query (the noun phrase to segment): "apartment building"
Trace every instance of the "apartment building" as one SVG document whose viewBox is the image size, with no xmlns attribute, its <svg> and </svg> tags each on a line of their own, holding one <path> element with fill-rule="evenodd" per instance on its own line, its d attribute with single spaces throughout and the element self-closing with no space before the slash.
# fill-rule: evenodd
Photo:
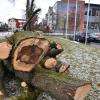
<svg viewBox="0 0 100 100">
<path fill-rule="evenodd" d="M 75 16 L 76 4 L 76 0 L 69 0 L 69 11 L 68 8 L 68 0 L 60 0 L 62 1 L 57 1 L 54 5 L 53 7 L 49 7 L 49 8 L 46 19 L 47 23 L 47 24 L 53 32 L 66 32 L 66 30 L 68 30 L 69 33 L 73 33 L 75 24 Z M 81 32 L 86 31 L 87 15 L 88 4 L 81 0 L 78 0 L 77 8 L 77 12 L 76 27 L 76 31 L 80 31 Z M 94 4 L 90 4 L 89 19 L 89 30 L 90 32 L 93 31 L 91 32 L 96 31 L 100 31 L 100 5 Z M 67 9 L 69 13 L 68 14 L 68 15 L 67 14 Z M 67 20 L 67 16 L 68 16 L 68 21 Z M 67 28 L 67 24 L 68 24 L 68 28 Z"/>
<path fill-rule="evenodd" d="M 24 23 L 25 25 L 26 20 L 25 19 L 21 19 L 11 18 L 9 19 L 8 20 L 8 25 L 9 31 L 11 31 L 22 30 Z"/>
<path fill-rule="evenodd" d="M 97 31 L 95 32 L 100 31 L 100 5 L 98 4 L 90 4 L 89 17 L 89 24 L 88 29 L 90 32 Z M 87 2 L 85 5 L 85 9 L 84 22 L 84 30 L 86 30 L 87 16 L 88 6 Z"/>
<path fill-rule="evenodd" d="M 48 13 L 47 21 L 47 25 L 51 26 L 50 27 L 51 30 L 52 28 L 53 32 L 63 32 L 67 30 L 66 23 L 67 25 L 67 12 L 68 4 L 67 0 L 60 0 L 62 1 L 57 1 L 52 8 L 53 9 L 49 8 L 47 15 Z M 70 5 L 69 8 L 69 13 L 68 17 L 69 15 L 68 20 L 69 18 L 68 23 L 68 31 L 73 31 L 75 22 L 75 13 L 76 3 L 75 5 L 76 0 L 70 0 L 69 5 Z M 83 21 L 84 17 L 83 18 L 84 14 L 84 1 L 80 1 L 80 0 L 78 1 L 78 5 L 77 10 L 78 10 L 77 17 L 77 30 L 83 31 L 84 23 L 84 19 Z"/>
</svg>

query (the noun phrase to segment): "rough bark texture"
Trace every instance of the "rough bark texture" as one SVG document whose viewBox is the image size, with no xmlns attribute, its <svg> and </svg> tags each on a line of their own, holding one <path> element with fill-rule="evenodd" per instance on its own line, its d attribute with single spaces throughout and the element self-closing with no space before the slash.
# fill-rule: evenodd
<svg viewBox="0 0 100 100">
<path fill-rule="evenodd" d="M 77 97 L 82 96 L 82 99 L 81 100 L 84 100 L 84 98 L 88 92 L 89 92 L 91 88 L 91 84 L 88 82 L 81 81 L 77 79 L 77 80 L 72 78 L 65 74 L 61 74 L 54 72 L 50 70 L 46 70 L 41 68 L 36 68 L 35 71 L 35 73 L 33 77 L 32 82 L 31 84 L 36 87 L 44 91 L 48 92 L 58 100 L 75 100 L 73 99 L 78 100 L 79 100 L 81 99 L 77 99 Z M 78 90 L 79 88 L 81 89 L 79 94 Z M 86 88 L 83 87 L 85 86 Z M 86 89 L 87 87 L 87 91 Z"/>
<path fill-rule="evenodd" d="M 50 49 L 47 54 L 47 55 L 51 57 L 55 57 L 63 51 L 63 49 L 61 45 L 62 44 L 59 44 L 55 42 L 54 42 L 50 44 Z"/>
<path fill-rule="evenodd" d="M 6 93 L 4 87 L 4 80 L 3 82 L 4 78 L 4 70 L 3 61 L 0 60 L 0 100 L 3 100 L 6 94 L 3 93 Z"/>
<path fill-rule="evenodd" d="M 0 60 L 0 92 L 3 88 L 3 84 L 2 79 L 3 81 L 4 73 L 3 62 Z"/>
<path fill-rule="evenodd" d="M 84 100 L 85 96 L 87 95 L 91 88 L 91 83 L 89 82 L 84 81 L 77 79 L 73 78 L 70 76 L 69 76 L 66 74 L 57 73 L 53 71 L 45 69 L 40 67 L 36 67 L 34 71 L 32 73 L 18 72 L 16 73 L 15 71 L 16 75 L 16 76 L 25 81 L 29 84 L 32 84 L 30 85 L 34 86 L 39 89 L 48 93 L 57 100 Z"/>
</svg>

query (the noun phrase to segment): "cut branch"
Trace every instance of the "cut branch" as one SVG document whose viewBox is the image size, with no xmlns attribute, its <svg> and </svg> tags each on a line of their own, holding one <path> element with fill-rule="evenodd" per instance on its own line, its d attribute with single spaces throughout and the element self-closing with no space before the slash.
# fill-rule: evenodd
<svg viewBox="0 0 100 100">
<path fill-rule="evenodd" d="M 62 61 L 58 61 L 56 66 L 55 67 L 57 72 L 63 73 L 64 72 L 68 71 L 68 68 L 71 66 L 69 64 L 61 62 Z"/>
<path fill-rule="evenodd" d="M 50 69 L 56 66 L 57 62 L 58 61 L 54 58 L 50 57 L 46 57 L 42 59 L 40 63 L 40 65 L 46 68 Z"/>
<path fill-rule="evenodd" d="M 12 49 L 12 45 L 5 41 L 6 42 L 1 42 L 0 45 L 0 59 L 3 59 L 1 60 L 6 59 L 9 57 L 11 49 Z"/>
<path fill-rule="evenodd" d="M 63 49 L 61 45 L 61 44 L 54 42 L 50 44 L 50 48 L 51 47 L 48 53 L 46 54 L 51 57 L 55 57 L 63 51 Z"/>
</svg>

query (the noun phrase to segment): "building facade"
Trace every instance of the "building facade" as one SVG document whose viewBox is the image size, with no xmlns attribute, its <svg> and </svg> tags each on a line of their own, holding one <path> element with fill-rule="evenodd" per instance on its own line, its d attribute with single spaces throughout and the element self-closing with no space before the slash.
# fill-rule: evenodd
<svg viewBox="0 0 100 100">
<path fill-rule="evenodd" d="M 67 29 L 68 33 L 73 33 L 75 25 L 75 16 L 76 4 L 76 0 L 69 0 L 69 11 L 68 8 L 68 0 L 60 0 L 62 1 L 57 1 L 54 5 L 53 7 L 49 7 L 49 9 L 47 15 L 47 19 L 46 17 L 47 24 L 50 28 L 52 31 L 53 32 L 60 32 L 62 33 L 66 32 Z M 76 27 L 76 32 L 81 32 L 86 31 L 87 16 L 88 4 L 81 0 L 78 0 L 77 7 L 77 12 Z M 89 19 L 89 29 L 90 33 L 92 30 L 92 32 L 96 31 L 100 31 L 100 5 L 94 4 L 90 4 Z M 68 23 L 67 20 L 67 9 L 68 11 Z"/>
<path fill-rule="evenodd" d="M 53 31 L 54 32 L 65 32 L 67 28 L 66 26 L 67 22 L 67 10 L 68 4 L 67 0 L 60 0 L 62 1 L 57 1 L 52 8 L 52 11 L 48 10 L 48 15 L 47 24 L 49 21 L 49 24 L 48 24 Z M 69 18 L 68 23 L 68 30 L 69 32 L 73 31 L 75 22 L 75 13 L 76 3 L 75 5 L 76 0 L 70 0 L 69 5 L 69 13 L 68 17 L 69 15 L 68 20 Z M 84 24 L 84 20 L 82 19 L 84 19 L 83 14 L 84 16 L 84 2 L 79 0 L 78 3 L 77 11 L 78 9 L 77 18 L 77 30 L 79 31 L 83 31 Z"/>
<path fill-rule="evenodd" d="M 90 4 L 89 17 L 89 21 L 88 25 L 89 23 L 88 30 L 91 32 L 95 32 L 100 31 L 100 5 L 96 4 Z M 85 9 L 84 22 L 84 30 L 86 30 L 87 16 L 88 6 L 87 2 L 85 5 Z"/>
<path fill-rule="evenodd" d="M 13 31 L 13 32 L 17 30 L 22 30 L 24 23 L 25 25 L 26 20 L 22 19 L 10 18 L 12 19 L 8 19 L 8 25 L 9 31 Z"/>
</svg>

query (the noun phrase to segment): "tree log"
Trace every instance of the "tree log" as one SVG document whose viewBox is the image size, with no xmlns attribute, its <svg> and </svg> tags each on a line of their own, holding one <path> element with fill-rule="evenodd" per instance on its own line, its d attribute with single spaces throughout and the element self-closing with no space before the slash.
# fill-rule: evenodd
<svg viewBox="0 0 100 100">
<path fill-rule="evenodd" d="M 3 60 L 8 58 L 10 54 L 11 48 L 12 50 L 12 45 L 6 41 L 2 41 L 0 44 L 0 59 L 2 59 Z"/>
<path fill-rule="evenodd" d="M 55 67 L 56 71 L 60 73 L 62 73 L 68 71 L 68 68 L 71 66 L 69 64 L 59 61 L 58 61 L 56 66 Z"/>
<path fill-rule="evenodd" d="M 49 69 L 54 68 L 57 64 L 57 60 L 55 58 L 49 57 L 45 57 L 40 61 L 40 65 L 45 68 Z"/>
<path fill-rule="evenodd" d="M 91 89 L 91 85 L 90 82 L 86 82 L 76 79 L 73 78 L 65 74 L 56 73 L 56 72 L 49 70 L 48 70 L 41 68 L 36 68 L 34 72 L 35 72 L 35 73 L 32 80 L 31 84 L 36 87 L 44 91 L 48 92 L 58 100 L 63 100 L 61 99 L 66 100 L 84 100 L 84 98 L 90 90 Z"/>
<path fill-rule="evenodd" d="M 4 98 L 4 95 L 5 91 L 3 83 L 4 75 L 4 68 L 3 63 L 0 59 L 0 100 L 2 100 Z M 1 98 L 2 98 L 2 99 L 1 99 Z"/>
<path fill-rule="evenodd" d="M 54 42 L 50 44 L 50 49 L 47 54 L 47 56 L 54 57 L 55 57 L 63 51 L 63 49 L 61 45 L 61 44 Z"/>
<path fill-rule="evenodd" d="M 44 56 L 47 52 L 49 48 L 50 44 L 48 40 L 44 38 L 40 38 L 35 36 L 37 35 L 32 32 L 18 32 L 14 34 L 14 46 L 12 52 L 12 63 L 15 71 L 16 70 L 30 72 L 40 61 Z"/>
<path fill-rule="evenodd" d="M 69 76 L 66 74 L 57 73 L 53 71 L 45 69 L 38 67 L 36 67 L 34 71 L 33 78 L 31 80 L 30 84 L 36 87 L 41 90 L 46 91 L 44 92 L 49 92 L 51 95 L 52 96 L 58 100 L 63 100 L 61 99 L 66 100 L 84 100 L 85 97 L 90 90 L 91 88 L 91 84 L 92 83 L 83 81 L 76 79 L 75 79 L 70 76 Z M 20 77 L 23 81 L 23 77 L 22 79 L 19 75 L 19 79 Z"/>
</svg>

